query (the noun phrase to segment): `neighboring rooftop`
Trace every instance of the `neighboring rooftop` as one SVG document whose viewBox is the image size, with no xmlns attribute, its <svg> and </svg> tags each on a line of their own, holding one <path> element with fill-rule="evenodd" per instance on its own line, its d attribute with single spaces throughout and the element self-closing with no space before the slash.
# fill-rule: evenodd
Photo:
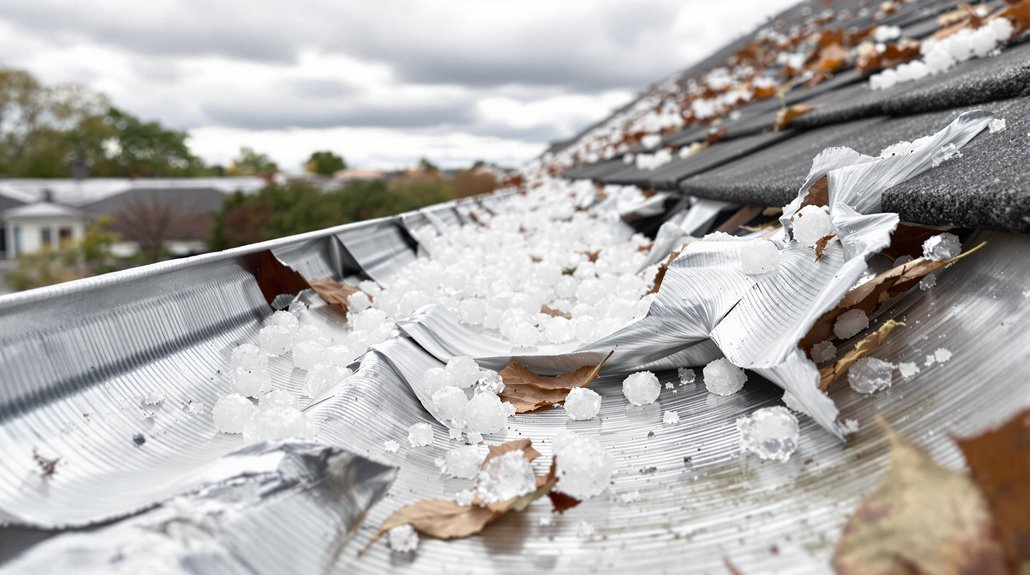
<svg viewBox="0 0 1030 575">
<path fill-rule="evenodd" d="M 80 218 L 84 216 L 83 211 L 76 208 L 60 204 L 49 202 L 40 202 L 8 209 L 0 213 L 4 219 L 22 219 L 39 218 L 43 219 L 67 217 Z"/>
<path fill-rule="evenodd" d="M 42 200 L 49 191 L 54 201 L 67 205 L 84 206 L 132 189 L 187 189 L 208 188 L 227 193 L 238 191 L 253 192 L 266 185 L 266 181 L 259 177 L 223 177 L 219 178 L 150 178 L 142 179 L 120 178 L 61 179 L 0 179 L 0 203 L 4 197 L 23 203 L 32 203 Z"/>
</svg>

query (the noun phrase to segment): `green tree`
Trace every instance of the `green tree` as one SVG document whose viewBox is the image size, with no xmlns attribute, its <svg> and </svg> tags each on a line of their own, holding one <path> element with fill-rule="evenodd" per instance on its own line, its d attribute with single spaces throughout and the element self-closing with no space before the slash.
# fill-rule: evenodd
<svg viewBox="0 0 1030 575">
<path fill-rule="evenodd" d="M 305 170 L 310 173 L 314 174 L 330 176 L 334 174 L 338 171 L 346 169 L 347 165 L 344 159 L 331 151 L 317 151 L 312 153 L 305 165 Z"/>
<path fill-rule="evenodd" d="M 440 170 L 438 166 L 425 157 L 422 157 L 418 162 L 417 166 L 419 170 L 425 172 L 438 173 Z"/>
<path fill-rule="evenodd" d="M 106 97 L 77 84 L 44 85 L 24 70 L 0 69 L 0 173 L 9 177 L 62 177 L 91 175 L 102 177 L 167 177 L 199 175 L 208 173 L 201 160 L 192 154 L 187 143 L 187 133 L 166 128 L 157 122 L 142 120 L 109 104 Z"/>
<path fill-rule="evenodd" d="M 252 148 L 244 146 L 227 170 L 230 175 L 243 176 L 268 176 L 273 175 L 279 171 L 277 164 L 267 155 L 256 151 Z"/>
<path fill-rule="evenodd" d="M 186 132 L 167 129 L 157 122 L 144 121 L 115 107 L 109 107 L 102 116 L 86 118 L 69 133 L 69 138 L 74 144 L 78 161 L 89 163 L 92 175 L 102 177 L 177 177 L 197 175 L 204 169 L 202 161 L 192 154 L 187 143 L 188 136 Z"/>
<path fill-rule="evenodd" d="M 69 175 L 72 157 L 70 145 L 64 135 L 83 119 L 102 113 L 108 105 L 105 97 L 78 84 L 62 84 L 48 87 L 24 70 L 0 68 L 0 173 L 9 177 L 52 177 Z"/>
<path fill-rule="evenodd" d="M 304 183 L 293 183 L 284 186 L 270 185 L 251 195 L 237 193 L 226 198 L 221 209 L 215 216 L 209 247 L 214 251 L 367 219 L 387 216 L 452 199 L 456 192 L 452 183 L 442 178 L 398 178 L 388 183 L 381 181 L 356 181 L 339 190 L 324 192 Z"/>
</svg>

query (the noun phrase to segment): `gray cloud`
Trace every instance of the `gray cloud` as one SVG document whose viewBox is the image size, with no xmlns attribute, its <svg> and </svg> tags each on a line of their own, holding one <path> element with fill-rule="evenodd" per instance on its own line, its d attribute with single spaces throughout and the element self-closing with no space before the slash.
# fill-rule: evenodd
<svg viewBox="0 0 1030 575">
<path fill-rule="evenodd" d="M 376 128 L 393 132 L 395 144 L 429 135 L 454 142 L 504 142 L 492 152 L 498 156 L 568 136 L 604 115 L 604 106 L 617 104 L 620 94 L 637 91 L 717 49 L 755 19 L 795 0 L 740 0 L 734 3 L 714 3 L 709 0 L 653 0 L 643 3 L 614 0 L 519 0 L 478 0 L 471 2 L 324 0 L 220 0 L 214 3 L 197 0 L 93 0 L 84 3 L 59 0 L 6 0 L 0 14 L 0 53 L 6 65 L 26 66 L 46 81 L 82 81 L 110 93 L 116 106 L 179 129 L 239 131 L 249 137 L 280 130 L 267 144 L 286 141 L 282 134 L 291 129 Z M 390 150 L 365 150 L 367 158 L 397 158 Z M 450 150 L 452 156 L 480 157 L 481 151 Z M 213 157 L 224 151 L 207 149 Z"/>
<path fill-rule="evenodd" d="M 258 130 L 289 128 L 376 127 L 397 128 L 419 128 L 452 124 L 457 125 L 468 125 L 474 123 L 475 117 L 467 102 L 451 103 L 428 103 L 412 106 L 386 105 L 360 103 L 328 105 L 311 105 L 274 108 L 260 104 L 214 102 L 201 106 L 204 117 L 211 123 L 220 125 Z"/>
</svg>

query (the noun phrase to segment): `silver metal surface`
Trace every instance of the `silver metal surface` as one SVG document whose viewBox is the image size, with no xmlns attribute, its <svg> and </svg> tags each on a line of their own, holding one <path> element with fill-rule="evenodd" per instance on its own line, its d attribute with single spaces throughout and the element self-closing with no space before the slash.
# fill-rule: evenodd
<svg viewBox="0 0 1030 575">
<path fill-rule="evenodd" d="M 319 573 L 333 563 L 340 544 L 347 539 L 372 504 L 379 500 L 393 480 L 395 469 L 325 445 L 296 443 L 275 444 L 261 443 L 245 447 L 225 458 L 222 466 L 239 474 L 231 480 L 215 481 L 201 491 L 179 497 L 140 515 L 85 534 L 68 534 L 43 543 L 7 568 L 14 573 L 77 572 L 112 573 Z"/>
<path fill-rule="evenodd" d="M 434 461 L 455 445 L 437 423 L 433 447 L 409 450 L 405 441 L 408 425 L 435 420 L 411 384 L 449 355 L 474 352 L 494 368 L 513 358 L 559 369 L 561 354 L 522 355 L 429 308 L 398 326 L 403 333 L 375 347 L 345 384 L 303 405 L 314 423 L 317 454 L 337 454 L 369 473 L 341 490 L 320 482 L 334 476 L 324 467 L 257 501 L 234 492 L 231 479 L 271 471 L 234 460 L 243 440 L 215 433 L 209 408 L 229 388 L 225 370 L 232 347 L 252 339 L 270 311 L 253 277 L 259 251 L 267 249 L 308 277 L 367 275 L 385 283 L 415 255 L 414 220 L 391 217 L 0 298 L 0 522 L 49 528 L 81 527 L 136 514 L 130 519 L 83 534 L 62 534 L 25 559 L 24 570 L 62 570 L 84 552 L 99 561 L 154 527 L 215 506 L 220 515 L 229 501 L 268 502 L 232 509 L 233 521 L 212 526 L 214 548 L 192 548 L 196 526 L 168 537 L 151 558 L 175 572 L 324 572 L 328 555 L 361 510 L 373 503 L 389 481 L 389 467 L 398 467 L 396 479 L 328 569 L 332 572 L 586 572 L 599 570 L 669 572 L 723 572 L 725 557 L 746 572 L 825 572 L 834 543 L 850 511 L 886 467 L 886 440 L 871 420 L 878 413 L 949 466 L 962 462 L 948 434 L 979 432 L 1029 405 L 1030 348 L 1026 345 L 1030 237 L 991 233 L 975 233 L 965 244 L 989 241 L 984 249 L 941 272 L 936 288 L 912 291 L 891 303 L 873 325 L 889 316 L 907 321 L 875 355 L 890 362 L 916 361 L 923 371 L 876 396 L 860 396 L 840 382 L 829 392 L 842 417 L 857 420 L 863 427 L 844 444 L 813 419 L 802 417 L 802 446 L 788 463 L 763 462 L 739 454 L 734 421 L 760 407 L 778 404 L 783 390 L 756 374 L 778 381 L 811 378 L 814 366 L 796 352 L 755 370 L 742 393 L 723 398 L 706 393 L 700 374 L 696 384 L 663 391 L 656 405 L 628 409 L 618 376 L 604 376 L 590 386 L 604 396 L 599 419 L 573 423 L 558 409 L 515 416 L 495 442 L 529 436 L 544 455 L 537 463 L 541 473 L 549 462 L 551 438 L 562 429 L 596 436 L 615 455 L 617 471 L 609 492 L 541 525 L 551 509 L 545 500 L 497 522 L 480 535 L 455 542 L 424 540 L 416 554 L 392 554 L 381 541 L 360 559 L 356 553 L 387 515 L 405 502 L 452 496 L 471 482 L 443 478 Z M 708 334 L 757 282 L 746 276 L 711 269 L 735 267 L 734 252 L 705 241 L 675 262 L 649 317 L 667 316 L 666 322 L 640 321 L 580 354 L 600 354 L 617 342 L 627 358 L 613 357 L 615 368 L 671 367 L 718 355 Z M 343 323 L 338 313 L 309 294 L 305 321 L 330 329 Z M 302 378 L 284 358 L 270 362 L 273 379 L 299 394 Z M 60 459 L 55 476 L 42 480 L 33 452 Z M 342 510 L 312 495 L 327 490 L 356 502 Z M 941 347 L 954 353 L 949 362 L 927 365 L 922 359 Z M 158 408 L 140 402 L 153 389 L 167 396 Z M 662 411 L 677 410 L 681 424 L 662 425 Z M 577 536 L 580 521 L 592 523 L 596 536 Z M 383 451 L 386 439 L 403 444 L 397 454 Z M 826 257 L 844 262 L 847 242 Z M 182 565 L 183 545 L 201 554 Z M 448 218 L 445 211 L 424 219 L 432 226 Z M 682 300 L 704 293 L 699 306 L 684 306 Z M 191 402 L 205 406 L 202 414 L 188 411 Z M 672 371 L 659 373 L 663 381 L 677 381 Z M 142 446 L 132 442 L 138 432 L 148 439 Z M 462 202 L 449 213 L 461 219 Z M 0 526 L 0 552 L 7 531 Z"/>
<path fill-rule="evenodd" d="M 554 518 L 553 526 L 538 523 L 550 514 L 550 504 L 541 501 L 488 527 L 481 535 L 458 541 L 423 540 L 416 555 L 394 554 L 381 542 L 360 558 L 355 554 L 387 515 L 403 504 L 429 498 L 450 497 L 472 482 L 442 478 L 433 461 L 453 445 L 438 425 L 434 447 L 384 454 L 381 441 L 402 436 L 410 422 L 433 420 L 403 386 L 379 385 L 365 379 L 360 388 L 345 389 L 334 400 L 342 417 L 348 404 L 377 424 L 362 432 L 354 422 L 334 434 L 349 440 L 353 449 L 401 466 L 398 478 L 384 501 L 375 507 L 333 572 L 370 573 L 592 572 L 600 570 L 666 573 L 691 572 L 725 573 L 724 556 L 746 573 L 808 573 L 829 571 L 828 561 L 843 524 L 863 494 L 873 487 L 887 466 L 886 437 L 872 420 L 879 413 L 899 432 L 926 447 L 941 463 L 958 468 L 963 460 L 948 435 L 980 432 L 1030 405 L 1026 382 L 1030 374 L 1030 349 L 1026 346 L 1025 326 L 1030 324 L 1030 307 L 1024 294 L 1030 281 L 1029 237 L 983 232 L 968 239 L 969 243 L 988 242 L 986 247 L 940 274 L 937 286 L 927 291 L 913 290 L 889 304 L 873 325 L 889 317 L 904 320 L 909 326 L 895 330 L 876 356 L 892 362 L 915 361 L 922 372 L 875 396 L 861 396 L 840 382 L 829 391 L 844 417 L 859 420 L 862 429 L 844 444 L 803 416 L 800 450 L 784 465 L 739 455 L 734 420 L 761 407 L 779 404 L 781 389 L 753 374 L 741 394 L 723 398 L 706 393 L 700 374 L 696 384 L 663 391 L 657 403 L 646 408 L 627 408 L 618 378 L 603 377 L 590 386 L 604 396 L 599 421 L 571 422 L 560 409 L 514 416 L 505 438 L 530 437 L 543 454 L 538 472 L 549 462 L 551 438 L 562 429 L 596 436 L 614 453 L 618 468 L 608 493 Z M 942 347 L 955 354 L 948 362 L 925 366 L 924 357 Z M 598 533 L 587 540 L 576 535 L 579 521 L 591 522 Z M 677 410 L 682 420 L 678 426 L 662 425 L 663 410 Z M 641 500 L 626 504 L 619 497 L 639 490 Z M 662 381 L 676 381 L 674 372 L 663 372 Z M 426 365 L 416 361 L 408 368 L 416 372 Z"/>
</svg>

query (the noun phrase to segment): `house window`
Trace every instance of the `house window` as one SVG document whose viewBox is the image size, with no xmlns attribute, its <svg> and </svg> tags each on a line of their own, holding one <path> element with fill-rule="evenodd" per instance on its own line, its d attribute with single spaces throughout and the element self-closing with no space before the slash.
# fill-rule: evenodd
<svg viewBox="0 0 1030 575">
<path fill-rule="evenodd" d="M 59 245 L 62 245 L 66 243 L 71 241 L 73 232 L 71 226 L 63 226 L 59 228 L 58 234 L 59 240 Z"/>
<path fill-rule="evenodd" d="M 7 250 L 7 241 L 6 230 L 4 226 L 0 224 L 0 256 L 5 255 Z"/>
<path fill-rule="evenodd" d="M 41 245 L 44 247 L 50 247 L 52 243 L 52 233 L 50 227 L 45 227 L 41 229 Z"/>
</svg>

